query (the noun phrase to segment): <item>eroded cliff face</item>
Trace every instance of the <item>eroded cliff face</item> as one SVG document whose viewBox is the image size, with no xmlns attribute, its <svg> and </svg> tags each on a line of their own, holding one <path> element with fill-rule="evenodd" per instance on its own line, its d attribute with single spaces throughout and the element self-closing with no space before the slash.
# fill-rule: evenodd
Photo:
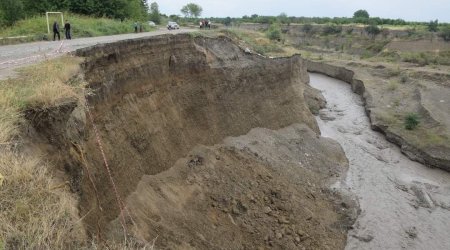
<svg viewBox="0 0 450 250">
<path fill-rule="evenodd" d="M 156 174 L 169 168 L 197 144 L 214 145 L 226 137 L 245 134 L 253 128 L 262 127 L 277 129 L 298 122 L 305 123 L 317 132 L 317 126 L 303 99 L 303 82 L 307 81 L 306 67 L 300 57 L 272 60 L 265 59 L 255 55 L 246 54 L 226 37 L 217 39 L 201 38 L 193 38 L 189 35 L 171 35 L 145 39 L 132 40 L 80 50 L 77 55 L 86 56 L 85 78 L 95 93 L 89 100 L 105 146 L 105 151 L 114 170 L 121 195 L 125 197 L 135 189 L 136 181 L 145 174 Z M 89 211 L 93 207 L 92 199 L 88 197 L 93 191 L 87 183 L 82 186 L 82 210 Z M 88 135 L 85 152 L 98 152 L 93 132 Z M 99 154 L 92 153 L 86 156 L 88 162 L 100 167 L 104 162 Z M 110 184 L 100 168 L 95 174 L 105 186 L 96 187 L 101 190 L 108 190 Z M 100 202 L 105 202 L 107 207 L 115 207 L 113 196 L 105 194 L 100 197 Z M 112 210 L 105 222 L 117 215 L 117 211 Z"/>
<path fill-rule="evenodd" d="M 269 59 L 245 52 L 227 37 L 207 38 L 184 34 L 162 36 L 125 41 L 83 49 L 76 52 L 77 56 L 84 57 L 83 74 L 90 90 L 87 100 L 92 120 L 81 103 L 69 102 L 63 116 L 54 125 L 50 119 L 44 129 L 41 121 L 32 120 L 37 133 L 49 143 L 55 159 L 71 177 L 72 190 L 78 193 L 80 198 L 80 213 L 89 234 L 100 241 L 105 237 L 120 241 L 123 236 L 119 203 L 123 203 L 126 213 L 124 227 L 136 238 L 136 242 L 151 242 L 158 237 L 156 245 L 160 248 L 200 249 L 227 248 L 226 244 L 236 239 L 233 248 L 272 246 L 285 249 L 303 247 L 313 249 L 326 247 L 344 248 L 348 228 L 354 221 L 357 206 L 335 193 L 327 191 L 330 183 L 344 176 L 348 163 L 340 146 L 332 141 L 320 138 L 316 122 L 306 104 L 304 94 L 315 107 L 320 100 L 313 91 L 304 92 L 309 80 L 304 61 L 298 56 L 276 59 Z M 110 168 L 106 169 L 98 141 L 100 141 Z M 121 200 L 117 202 L 114 186 Z M 98 136 L 93 128 L 94 123 L 98 131 Z M 52 131 L 60 131 L 54 137 Z"/>
</svg>

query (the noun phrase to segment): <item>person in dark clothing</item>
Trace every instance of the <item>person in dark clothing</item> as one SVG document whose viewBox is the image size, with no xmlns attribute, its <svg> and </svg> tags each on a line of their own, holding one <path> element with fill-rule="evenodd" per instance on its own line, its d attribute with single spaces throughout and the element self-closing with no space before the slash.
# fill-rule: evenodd
<svg viewBox="0 0 450 250">
<path fill-rule="evenodd" d="M 69 22 L 70 21 L 66 21 L 65 26 L 64 24 L 65 34 L 66 39 L 71 40 L 71 26 Z"/>
<path fill-rule="evenodd" d="M 57 36 L 58 36 L 58 40 L 60 40 L 60 38 L 59 25 L 57 21 L 55 21 L 53 25 L 53 30 L 54 36 L 53 41 L 55 41 L 56 37 Z"/>
</svg>

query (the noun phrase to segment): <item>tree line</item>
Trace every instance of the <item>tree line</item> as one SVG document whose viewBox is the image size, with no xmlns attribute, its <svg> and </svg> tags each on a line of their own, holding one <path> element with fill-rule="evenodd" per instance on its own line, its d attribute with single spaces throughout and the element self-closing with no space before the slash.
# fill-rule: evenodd
<svg viewBox="0 0 450 250">
<path fill-rule="evenodd" d="M 433 21 L 429 23 L 425 22 L 416 22 L 406 21 L 402 19 L 395 19 L 375 17 L 370 17 L 369 13 L 365 10 L 357 10 L 352 17 L 303 17 L 287 16 L 284 12 L 277 16 L 263 16 L 255 14 L 251 15 L 245 15 L 240 18 L 232 18 L 228 17 L 224 18 L 214 18 L 216 22 L 220 22 L 226 25 L 233 23 L 245 22 L 252 23 L 271 24 L 276 23 L 287 24 L 292 23 L 305 24 L 309 23 L 320 24 L 330 24 L 342 25 L 358 23 L 358 24 L 373 25 L 393 25 L 397 26 L 406 25 L 425 25 L 436 24 L 437 27 L 437 21 Z"/>
<path fill-rule="evenodd" d="M 146 20 L 148 16 L 149 7 L 146 0 L 38 0 L 0 0 L 0 25 L 12 25 L 17 21 L 24 18 L 44 14 L 48 11 L 69 11 L 74 13 L 92 16 L 113 18 L 122 20 L 127 19 Z"/>
</svg>

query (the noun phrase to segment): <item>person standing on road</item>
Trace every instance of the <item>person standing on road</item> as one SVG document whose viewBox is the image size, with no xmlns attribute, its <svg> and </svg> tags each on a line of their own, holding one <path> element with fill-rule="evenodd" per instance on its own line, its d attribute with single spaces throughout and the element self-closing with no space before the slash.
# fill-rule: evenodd
<svg viewBox="0 0 450 250">
<path fill-rule="evenodd" d="M 54 35 L 53 40 L 54 42 L 56 38 L 56 34 L 58 36 L 58 40 L 60 40 L 60 38 L 59 25 L 57 21 L 55 21 L 53 25 L 53 31 Z"/>
<path fill-rule="evenodd" d="M 134 24 L 134 30 L 136 34 L 138 31 L 138 24 L 136 21 Z"/>
<path fill-rule="evenodd" d="M 66 39 L 71 40 L 71 26 L 68 20 L 67 20 L 64 26 L 65 31 L 65 35 Z"/>
</svg>

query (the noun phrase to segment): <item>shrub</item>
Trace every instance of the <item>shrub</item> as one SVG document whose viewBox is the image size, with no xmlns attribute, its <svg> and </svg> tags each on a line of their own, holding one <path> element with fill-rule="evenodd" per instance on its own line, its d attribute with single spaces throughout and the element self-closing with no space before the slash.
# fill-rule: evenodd
<svg viewBox="0 0 450 250">
<path fill-rule="evenodd" d="M 398 87 L 398 83 L 395 81 L 390 81 L 387 87 L 387 89 L 391 91 L 395 91 Z"/>
<path fill-rule="evenodd" d="M 281 38 L 281 30 L 280 26 L 276 24 L 272 24 L 269 28 L 267 32 L 266 31 L 266 35 L 269 39 L 274 40 L 280 40 Z"/>
<path fill-rule="evenodd" d="M 434 20 L 436 21 L 430 21 L 427 25 L 427 27 L 428 31 L 433 32 L 437 32 L 438 30 L 438 20 Z"/>
<path fill-rule="evenodd" d="M 323 30 L 323 34 L 325 35 L 334 34 L 340 34 L 342 31 L 342 26 L 334 25 L 326 25 Z"/>
<path fill-rule="evenodd" d="M 442 28 L 441 29 L 441 33 L 440 31 L 439 36 L 443 38 L 446 41 L 450 41 L 450 25 L 447 25 Z"/>
<path fill-rule="evenodd" d="M 309 24 L 305 24 L 302 28 L 303 32 L 307 33 L 308 34 L 312 33 L 313 29 L 313 26 L 312 25 L 308 23 Z"/>
<path fill-rule="evenodd" d="M 407 75 L 406 74 L 402 74 L 400 78 L 400 82 L 402 83 L 406 83 L 408 80 L 409 79 Z"/>
<path fill-rule="evenodd" d="M 346 32 L 349 36 L 350 35 L 353 33 L 354 29 L 355 28 L 351 27 L 347 29 Z"/>
<path fill-rule="evenodd" d="M 380 28 L 376 25 L 374 24 L 372 24 L 366 27 L 365 28 L 366 32 L 373 38 L 381 32 Z"/>
<path fill-rule="evenodd" d="M 370 45 L 365 48 L 375 53 L 377 53 L 381 52 L 384 48 L 389 42 L 388 40 L 382 40 L 384 41 L 379 41 L 371 43 Z"/>
<path fill-rule="evenodd" d="M 409 113 L 405 118 L 405 129 L 409 130 L 413 130 L 418 126 L 420 122 L 419 120 L 419 116 L 415 113 Z"/>
</svg>

